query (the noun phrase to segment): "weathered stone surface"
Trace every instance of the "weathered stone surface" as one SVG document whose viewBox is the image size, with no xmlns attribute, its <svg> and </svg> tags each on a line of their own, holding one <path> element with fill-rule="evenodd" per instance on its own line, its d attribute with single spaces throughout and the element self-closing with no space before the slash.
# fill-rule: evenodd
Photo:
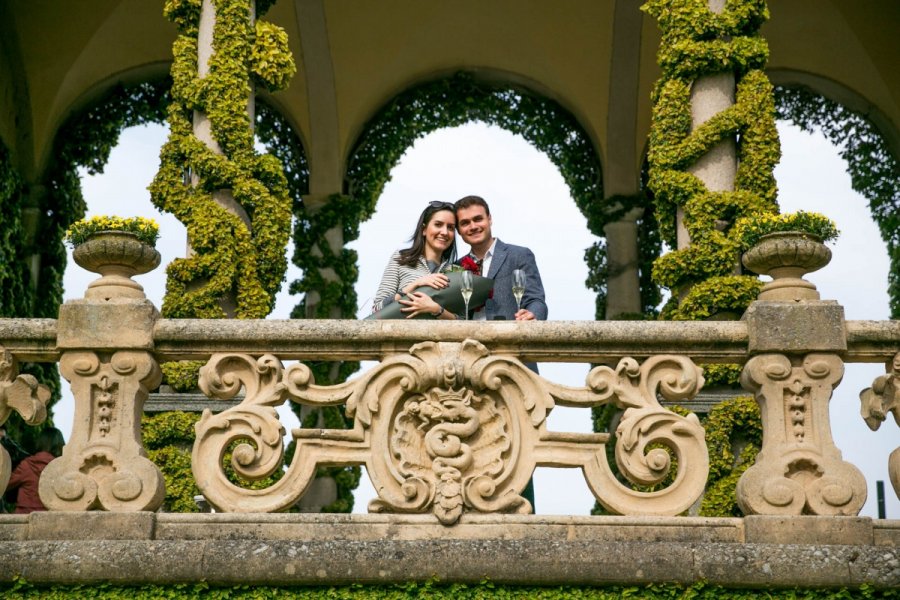
<svg viewBox="0 0 900 600">
<path fill-rule="evenodd" d="M 748 350 L 751 355 L 769 352 L 786 353 L 802 353 L 826 351 L 843 351 L 847 349 L 843 307 L 836 303 L 827 301 L 815 302 L 790 303 L 757 301 L 750 305 L 744 315 L 744 320 L 748 327 Z"/>
<path fill-rule="evenodd" d="M 873 529 L 873 540 L 875 545 L 882 546 L 887 546 L 900 547 L 900 520 L 879 520 L 875 522 Z"/>
<path fill-rule="evenodd" d="M 309 487 L 318 464 L 345 466 L 364 464 L 378 497 L 368 504 L 370 512 L 433 513 L 444 525 L 455 525 L 463 513 L 531 513 L 531 504 L 521 495 L 536 466 L 580 467 L 595 498 L 613 514 L 676 515 L 686 510 L 701 496 L 709 469 L 704 434 L 696 415 L 681 416 L 660 406 L 657 394 L 673 401 L 692 398 L 703 384 L 702 372 L 689 358 L 667 355 L 650 357 L 642 364 L 624 357 L 615 368 L 597 366 L 588 374 L 586 387 L 562 386 L 541 378 L 514 357 L 493 354 L 481 343 L 470 339 L 459 342 L 421 342 L 407 352 L 389 357 L 359 377 L 340 385 L 317 386 L 303 362 L 285 368 L 274 355 L 215 354 L 200 371 L 199 388 L 209 396 L 227 400 L 243 388 L 247 395 L 241 404 L 216 415 L 205 413 L 197 424 L 192 464 L 198 487 L 208 502 L 220 512 L 274 512 L 294 505 Z M 272 407 L 288 399 L 313 407 L 346 404 L 346 414 L 354 419 L 351 433 L 343 429 L 294 429 L 296 448 L 292 464 L 283 479 L 269 489 L 245 490 L 231 484 L 220 459 L 235 440 L 253 440 L 234 449 L 233 471 L 248 480 L 260 480 L 279 466 L 283 454 L 281 426 Z M 619 481 L 608 466 L 605 446 L 609 435 L 547 431 L 546 418 L 556 404 L 586 409 L 611 403 L 624 410 L 616 428 L 615 458 L 621 474 L 637 485 L 654 485 L 664 480 L 674 465 L 667 451 L 649 446 L 662 443 L 677 455 L 677 474 L 671 484 L 651 493 L 631 488 Z"/>
<path fill-rule="evenodd" d="M 740 585 L 766 587 L 783 587 L 787 585 L 802 587 L 853 587 L 865 583 L 879 587 L 895 587 L 900 585 L 900 553 L 896 548 L 890 549 L 867 546 L 839 545 L 748 544 L 738 545 L 713 544 L 702 548 L 694 547 L 694 575 L 713 583 L 734 582 Z"/>
<path fill-rule="evenodd" d="M 434 516 L 274 514 L 270 515 L 141 513 L 128 516 L 100 513 L 71 513 L 63 515 L 0 516 L 0 582 L 20 576 L 34 583 L 74 582 L 167 583 L 206 581 L 212 584 L 311 584 L 388 583 L 414 581 L 477 582 L 484 580 L 522 584 L 597 584 L 707 581 L 719 585 L 783 587 L 856 587 L 864 583 L 884 588 L 900 586 L 900 547 L 896 543 L 880 545 L 853 543 L 866 519 L 833 519 L 850 527 L 818 526 L 830 519 L 791 517 L 766 528 L 743 519 L 644 518 L 608 517 L 463 516 L 450 537 Z M 780 543 L 784 531 L 798 532 L 808 526 L 833 533 L 833 538 L 820 543 Z M 878 521 L 876 529 L 882 532 L 900 530 L 900 521 Z M 135 539 L 112 539 L 131 531 Z M 72 539 L 87 534 L 91 539 Z"/>
<path fill-rule="evenodd" d="M 835 445 L 831 434 L 829 404 L 833 390 L 843 375 L 843 363 L 836 354 L 811 353 L 801 357 L 790 357 L 780 354 L 763 354 L 755 356 L 744 366 L 741 377 L 742 387 L 753 392 L 760 408 L 764 433 L 762 446 L 754 464 L 741 475 L 736 488 L 737 501 L 744 514 L 793 515 L 857 515 L 865 502 L 867 491 L 865 479 L 859 469 L 842 459 L 841 452 Z"/>
<path fill-rule="evenodd" d="M 91 300 L 71 300 L 60 306 L 57 345 L 60 349 L 82 349 L 89 348 L 98 350 L 127 349 L 152 350 L 154 345 L 152 332 L 154 324 L 159 315 L 154 305 L 148 300 L 114 299 L 101 303 Z"/>
<path fill-rule="evenodd" d="M 831 517 L 811 516 L 793 517 L 753 515 L 744 518 L 745 540 L 749 543 L 808 544 L 873 545 L 873 522 L 870 518 L 854 517 Z"/>
<path fill-rule="evenodd" d="M 265 515 L 230 513 L 202 514 L 179 514 L 163 513 L 158 515 L 155 533 L 156 539 L 309 540 L 355 539 L 359 541 L 445 539 L 451 534 L 430 515 L 389 515 L 275 514 Z M 464 514 L 452 531 L 453 539 L 477 539 L 571 541 L 613 542 L 618 541 L 657 542 L 741 542 L 744 537 L 740 519 L 721 518 L 637 517 L 558 517 Z"/>
<path fill-rule="evenodd" d="M 147 540 L 153 538 L 156 521 L 155 513 L 145 511 L 129 513 L 117 512 L 38 512 L 29 514 L 28 523 L 28 539 L 35 540 Z"/>
</svg>

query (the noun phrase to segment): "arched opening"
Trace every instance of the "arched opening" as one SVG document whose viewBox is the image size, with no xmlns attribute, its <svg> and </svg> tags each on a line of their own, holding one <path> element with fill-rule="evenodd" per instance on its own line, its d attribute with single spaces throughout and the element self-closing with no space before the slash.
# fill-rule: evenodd
<svg viewBox="0 0 900 600">
<path fill-rule="evenodd" d="M 350 245 L 359 255 L 359 279 L 355 288 L 360 299 L 358 317 L 371 313 L 371 300 L 392 251 L 405 246 L 421 210 L 431 200 L 454 201 L 468 194 L 482 195 L 491 206 L 494 235 L 508 243 L 528 246 L 535 254 L 545 289 L 551 320 L 592 320 L 594 316 L 594 293 L 583 285 L 588 273 L 583 251 L 598 239 L 589 232 L 559 171 L 545 155 L 521 137 L 495 126 L 474 122 L 435 131 L 415 141 L 391 172 L 391 179 L 385 185 L 373 217 L 361 225 L 359 239 Z M 539 469 L 535 476 L 536 507 L 540 514 L 588 514 L 594 503 L 579 470 Z M 551 415 L 548 427 L 553 430 L 590 432 L 591 428 L 589 411 L 557 407 Z M 575 386 L 582 385 L 590 365 L 541 363 L 541 374 L 550 380 Z M 364 477 L 356 496 L 355 510 L 364 512 L 368 499 L 374 494 Z M 459 253 L 465 253 L 468 246 L 458 238 Z M 571 490 L 571 494 L 558 494 L 559 489 Z"/>
<path fill-rule="evenodd" d="M 574 117 L 554 102 L 525 92 L 482 83 L 463 72 L 450 78 L 412 88 L 391 101 L 367 127 L 348 163 L 347 189 L 363 219 L 375 214 L 359 227 L 359 238 L 347 245 L 358 253 L 357 317 L 371 313 L 371 300 L 392 251 L 405 246 L 422 208 L 432 199 L 452 202 L 470 193 L 484 197 L 491 206 L 494 235 L 508 243 L 527 246 L 535 253 L 545 289 L 551 319 L 594 320 L 597 311 L 595 293 L 585 287 L 592 266 L 585 262 L 585 252 L 597 243 L 602 228 L 596 215 L 603 207 L 600 162 L 587 136 Z M 534 478 L 537 512 L 547 514 L 588 514 L 594 502 L 579 471 L 539 468 Z M 557 408 L 551 416 L 548 427 L 562 431 L 592 431 L 589 412 Z M 541 364 L 541 372 L 548 380 L 582 386 L 590 365 Z M 365 477 L 356 495 L 355 511 L 363 511 L 373 493 Z M 558 489 L 580 490 L 584 493 L 557 494 Z M 468 247 L 458 239 L 461 255 Z"/>
</svg>

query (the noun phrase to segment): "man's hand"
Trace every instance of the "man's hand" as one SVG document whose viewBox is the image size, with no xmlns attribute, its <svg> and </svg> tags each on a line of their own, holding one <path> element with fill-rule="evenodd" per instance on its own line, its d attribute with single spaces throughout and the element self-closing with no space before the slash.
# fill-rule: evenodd
<svg viewBox="0 0 900 600">
<path fill-rule="evenodd" d="M 530 311 L 526 309 L 519 309 L 514 316 L 515 321 L 521 321 L 536 320 L 535 315 Z"/>
</svg>

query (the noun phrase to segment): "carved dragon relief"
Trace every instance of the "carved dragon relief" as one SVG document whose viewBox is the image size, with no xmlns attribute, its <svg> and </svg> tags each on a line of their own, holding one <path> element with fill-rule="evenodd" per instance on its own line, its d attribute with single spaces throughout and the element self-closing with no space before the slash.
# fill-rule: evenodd
<svg viewBox="0 0 900 600">
<path fill-rule="evenodd" d="M 198 423 L 193 462 L 199 488 L 219 511 L 261 512 L 285 509 L 297 501 L 311 482 L 318 464 L 343 465 L 364 464 L 379 496 L 369 506 L 371 511 L 421 513 L 431 511 L 442 524 L 455 524 L 465 511 L 531 513 L 531 505 L 520 495 L 536 466 L 581 467 L 596 498 L 612 511 L 630 514 L 679 514 L 701 495 L 709 468 L 703 431 L 694 415 L 684 418 L 660 407 L 656 391 L 673 400 L 692 397 L 703 383 L 700 371 L 687 357 L 653 357 L 640 366 L 632 359 L 623 359 L 617 368 L 597 367 L 588 375 L 588 387 L 576 388 L 548 383 L 513 357 L 491 355 L 485 346 L 471 339 L 460 343 L 425 342 L 412 347 L 408 354 L 393 355 L 358 378 L 336 386 L 316 386 L 307 367 L 300 362 L 284 369 L 275 356 L 214 355 L 200 373 L 201 390 L 216 398 L 231 398 L 243 387 L 247 395 L 241 404 L 216 415 L 206 412 Z M 347 414 L 355 419 L 351 430 L 296 429 L 291 432 L 298 445 L 292 462 L 279 482 L 263 490 L 243 489 L 228 481 L 221 466 L 226 449 L 237 443 L 231 463 L 237 474 L 254 481 L 273 473 L 283 457 L 282 432 L 274 408 L 286 399 L 313 406 L 346 405 Z M 639 492 L 618 482 L 606 461 L 607 435 L 547 432 L 546 417 L 557 403 L 585 408 L 613 402 L 626 410 L 617 430 L 616 459 L 623 474 L 636 485 L 662 482 L 671 468 L 669 448 L 679 467 L 673 483 L 663 490 Z"/>
<path fill-rule="evenodd" d="M 17 360 L 6 348 L 0 345 L 0 425 L 6 422 L 10 415 L 14 411 L 20 414 L 26 423 L 30 425 L 36 425 L 42 423 L 46 418 L 47 414 L 46 405 L 52 394 L 47 386 L 38 383 L 33 375 L 25 374 L 19 374 Z M 0 445 L 0 491 L 5 490 L 11 475 L 11 459 L 5 448 Z"/>
<path fill-rule="evenodd" d="M 886 367 L 886 374 L 878 377 L 873 382 L 872 387 L 866 388 L 860 393 L 861 407 L 861 414 L 869 428 L 873 431 L 878 430 L 889 414 L 893 415 L 895 423 L 900 427 L 900 352 L 897 352 Z M 890 480 L 896 494 L 900 499 L 900 446 L 890 454 L 888 461 L 888 468 Z"/>
<path fill-rule="evenodd" d="M 866 500 L 866 485 L 862 474 L 855 466 L 842 460 L 840 451 L 835 445 L 832 437 L 828 410 L 832 392 L 843 376 L 843 363 L 837 355 L 812 353 L 792 360 L 787 355 L 765 354 L 754 357 L 745 365 L 741 380 L 743 386 L 754 393 L 760 406 L 765 434 L 762 447 L 753 466 L 743 474 L 737 485 L 737 501 L 745 514 L 771 514 L 857 515 Z"/>
</svg>

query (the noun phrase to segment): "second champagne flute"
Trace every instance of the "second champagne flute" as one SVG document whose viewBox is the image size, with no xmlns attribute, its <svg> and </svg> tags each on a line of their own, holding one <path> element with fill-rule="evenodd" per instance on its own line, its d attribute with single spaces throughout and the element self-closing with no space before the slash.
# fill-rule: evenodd
<svg viewBox="0 0 900 600">
<path fill-rule="evenodd" d="M 521 310 L 521 301 L 524 294 L 527 278 L 525 272 L 522 270 L 517 269 L 513 271 L 513 280 L 512 291 L 517 303 L 517 310 Z"/>
<path fill-rule="evenodd" d="M 470 299 L 473 293 L 473 276 L 471 271 L 465 270 L 462 273 L 462 284 L 460 289 L 465 303 L 465 319 L 469 320 L 469 313 L 468 308 Z"/>
</svg>

